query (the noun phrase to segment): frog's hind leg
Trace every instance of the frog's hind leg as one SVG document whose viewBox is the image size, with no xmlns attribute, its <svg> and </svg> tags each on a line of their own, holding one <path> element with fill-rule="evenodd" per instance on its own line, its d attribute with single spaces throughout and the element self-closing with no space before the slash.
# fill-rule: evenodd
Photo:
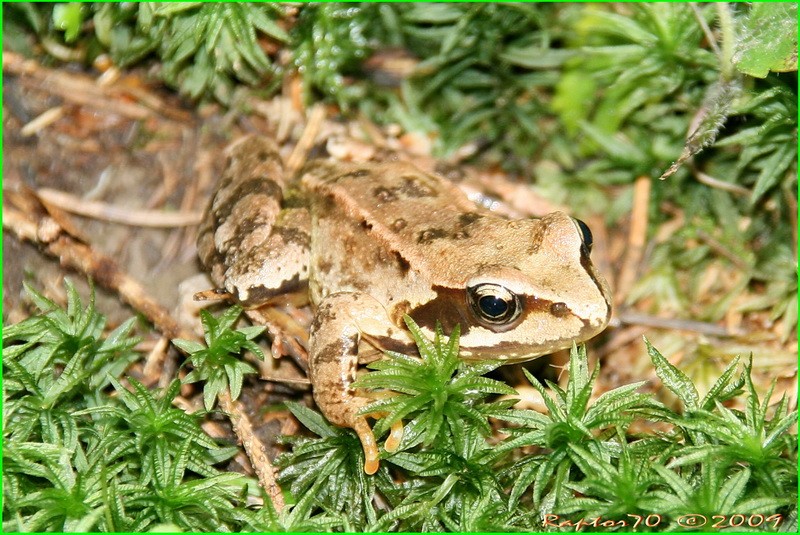
<svg viewBox="0 0 800 535">
<path fill-rule="evenodd" d="M 225 169 L 207 208 L 199 229 L 197 247 L 201 263 L 209 270 L 215 283 L 222 286 L 228 269 L 247 253 L 248 244 L 242 242 L 257 229 L 268 236 L 280 212 L 283 191 L 286 186 L 281 160 L 275 143 L 268 139 L 253 136 L 241 139 L 226 149 L 227 159 Z"/>
<path fill-rule="evenodd" d="M 287 184 L 279 154 L 274 141 L 259 137 L 248 137 L 231 146 L 226 169 L 199 231 L 198 252 L 202 262 L 211 272 L 214 282 L 221 285 L 246 307 L 255 307 L 266 303 L 275 296 L 296 291 L 307 283 L 309 260 L 311 217 L 306 208 L 283 209 L 282 203 Z"/>
<path fill-rule="evenodd" d="M 379 466 L 377 444 L 372 430 L 364 415 L 359 412 L 373 400 L 358 394 L 351 384 L 356 380 L 359 357 L 359 347 L 366 330 L 384 329 L 390 331 L 396 328 L 389 323 L 385 308 L 370 296 L 360 293 L 341 292 L 331 295 L 323 299 L 318 308 L 311 330 L 309 346 L 309 374 L 314 390 L 314 399 L 326 418 L 336 425 L 352 428 L 359 436 L 365 455 L 365 473 L 374 474 Z M 389 452 L 398 447 L 402 434 L 402 422 L 393 426 L 387 445 Z"/>
<path fill-rule="evenodd" d="M 272 305 L 276 297 L 292 294 L 307 295 L 311 218 L 307 208 L 282 208 L 284 194 L 288 186 L 277 147 L 273 141 L 264 137 L 249 136 L 228 147 L 228 159 L 226 168 L 199 230 L 198 251 L 201 261 L 210 272 L 213 282 L 224 289 L 251 312 L 263 305 Z M 290 348 L 276 355 L 277 357 L 287 351 L 294 356 L 306 357 L 302 341 L 297 342 L 285 327 L 276 321 L 265 321 L 271 334 L 274 348 Z"/>
</svg>

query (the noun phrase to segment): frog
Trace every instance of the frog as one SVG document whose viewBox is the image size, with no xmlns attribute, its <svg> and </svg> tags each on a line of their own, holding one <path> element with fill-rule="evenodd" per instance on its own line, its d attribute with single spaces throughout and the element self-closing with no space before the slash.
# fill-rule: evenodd
<svg viewBox="0 0 800 535">
<path fill-rule="evenodd" d="M 360 366 L 382 357 L 387 350 L 414 355 L 418 351 L 403 318 L 411 318 L 427 336 L 433 335 L 438 326 L 446 333 L 460 328 L 459 357 L 467 361 L 497 360 L 507 364 L 528 361 L 588 340 L 605 329 L 612 313 L 611 294 L 606 280 L 591 261 L 592 233 L 583 222 L 559 211 L 536 218 L 511 219 L 471 202 L 455 183 L 406 161 L 343 162 L 322 158 L 312 159 L 292 177 L 285 173 L 277 144 L 267 136 L 249 135 L 227 148 L 227 165 L 205 213 L 198 235 L 197 251 L 214 284 L 246 308 L 268 307 L 290 295 L 303 296 L 313 312 L 307 347 L 307 368 L 315 402 L 330 423 L 355 430 L 364 451 L 364 471 L 371 475 L 379 469 L 379 449 L 364 407 L 374 400 L 354 386 Z M 396 451 L 402 439 L 402 423 L 395 424 L 384 444 L 385 451 Z"/>
</svg>

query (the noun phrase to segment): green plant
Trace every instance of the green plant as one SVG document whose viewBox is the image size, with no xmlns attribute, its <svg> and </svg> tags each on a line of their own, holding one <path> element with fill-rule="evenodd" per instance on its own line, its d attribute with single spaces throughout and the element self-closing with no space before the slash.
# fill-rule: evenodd
<svg viewBox="0 0 800 535">
<path fill-rule="evenodd" d="M 162 3 L 143 2 L 135 4 L 111 3 L 101 4 L 82 3 L 35 6 L 26 2 L 10 7 L 12 44 L 22 39 L 20 26 L 27 25 L 39 36 L 44 47 L 54 56 L 66 60 L 81 59 L 90 63 L 102 52 L 108 52 L 116 65 L 129 67 L 155 55 L 161 62 L 160 77 L 168 84 L 193 100 L 211 97 L 221 102 L 230 103 L 237 83 L 256 85 L 262 83 L 273 88 L 279 86 L 281 70 L 264 51 L 261 41 L 286 42 L 289 36 L 275 21 L 284 15 L 284 8 L 277 4 L 205 4 L 201 2 Z M 65 45 L 75 45 L 81 35 L 84 39 L 77 44 L 73 54 L 67 54 Z"/>
<path fill-rule="evenodd" d="M 642 275 L 626 298 L 628 305 L 713 322 L 742 312 L 755 340 L 772 328 L 783 344 L 797 334 L 796 235 L 797 141 L 796 4 L 367 4 L 279 5 L 6 3 L 4 7 L 4 47 L 57 60 L 89 62 L 107 52 L 119 68 L 154 63 L 156 76 L 191 99 L 232 103 L 244 84 L 268 95 L 291 75 L 301 80 L 308 100 L 322 100 L 426 136 L 440 155 L 474 156 L 534 181 L 537 190 L 581 217 L 599 212 L 615 227 L 631 210 L 633 177 L 658 177 L 675 161 L 672 176 L 653 183 L 649 206 L 648 248 Z M 686 513 L 753 513 L 796 524 L 797 417 L 786 398 L 772 406 L 754 382 L 753 364 L 732 359 L 702 398 L 687 367 L 680 372 L 652 347 L 646 349 L 663 383 L 684 405 L 674 411 L 627 384 L 593 399 L 598 367 L 590 372 L 584 349 L 572 351 L 566 387 L 528 378 L 548 406 L 548 414 L 514 409 L 506 385 L 481 377 L 496 364 L 468 367 L 457 358 L 457 333 L 429 342 L 417 336 L 421 356 L 390 355 L 359 382 L 361 388 L 396 392 L 369 408 L 386 414 L 374 426 L 379 435 L 405 420 L 405 437 L 398 452 L 384 455 L 375 477 L 363 474 L 360 444 L 350 431 L 332 426 L 310 408 L 290 403 L 290 411 L 318 437 L 289 437 L 292 450 L 281 459 L 282 481 L 291 504 L 281 511 L 246 504 L 264 497 L 250 480 L 229 476 L 216 467 L 235 450 L 215 445 L 196 425 L 202 414 L 189 415 L 171 404 L 178 394 L 177 377 L 165 391 L 151 391 L 125 371 L 137 358 L 131 320 L 105 336 L 105 320 L 68 285 L 66 311 L 28 289 L 41 312 L 4 330 L 4 530 L 146 530 L 158 528 L 273 531 L 354 530 L 573 530 L 592 515 L 639 530 L 676 530 L 675 519 Z M 192 355 L 189 381 L 202 382 L 206 410 L 227 390 L 236 398 L 251 367 L 237 358 L 242 349 L 257 353 L 257 329 L 233 329 L 239 310 L 232 309 L 218 319 L 205 315 L 206 344 L 176 341 Z M 413 67 L 386 86 L 368 57 L 399 49 Z M 633 525 L 629 515 L 663 515 L 658 525 Z M 730 352 L 722 341 L 703 342 L 709 351 Z M 655 433 L 630 431 L 656 425 Z"/>
<path fill-rule="evenodd" d="M 394 423 L 411 417 L 411 421 L 406 425 L 401 450 L 408 449 L 420 443 L 427 446 L 453 436 L 453 426 L 462 426 L 466 422 L 486 436 L 492 431 L 486 418 L 511 405 L 508 401 L 489 403 L 483 402 L 490 394 L 511 395 L 516 391 L 501 382 L 482 376 L 501 365 L 497 360 L 467 366 L 460 360 L 458 341 L 461 331 L 456 327 L 445 344 L 441 330 L 437 330 L 434 342 L 428 341 L 411 318 L 406 318 L 406 323 L 419 349 L 421 359 L 393 352 L 388 352 L 389 359 L 377 361 L 369 365 L 371 372 L 360 379 L 353 385 L 357 388 L 382 389 L 397 393 L 389 398 L 374 402 L 365 410 L 369 413 L 386 413 L 374 430 L 379 435 L 386 431 Z"/>
<path fill-rule="evenodd" d="M 590 372 L 584 348 L 574 348 L 570 360 L 570 379 L 565 390 L 548 381 L 547 388 L 528 376 L 548 406 L 548 414 L 510 408 L 512 401 L 488 402 L 487 395 L 506 391 L 503 386 L 478 374 L 496 366 L 496 362 L 476 367 L 457 362 L 456 332 L 447 340 L 438 332 L 435 341 L 427 341 L 412 322 L 408 322 L 421 357 L 391 354 L 357 382 L 363 388 L 400 392 L 366 407 L 365 412 L 386 414 L 374 428 L 379 435 L 400 418 L 410 420 L 398 452 L 383 455 L 380 471 L 373 477 L 364 476 L 359 442 L 353 431 L 329 426 L 319 414 L 295 404 L 289 409 L 320 438 L 290 438 L 294 450 L 280 458 L 283 480 L 297 497 L 313 495 L 319 510 L 346 514 L 345 502 L 353 506 L 347 520 L 353 529 L 442 531 L 463 530 L 573 529 L 592 517 L 621 526 L 637 526 L 638 530 L 665 530 L 689 513 L 751 515 L 753 519 L 769 517 L 771 526 L 784 520 L 796 494 L 796 437 L 787 431 L 797 414 L 789 411 L 785 400 L 769 411 L 766 403 L 759 403 L 746 365 L 738 374 L 739 360 L 732 362 L 701 401 L 692 382 L 648 344 L 653 363 L 664 384 L 684 401 L 685 409 L 678 413 L 655 401 L 652 396 L 636 392 L 644 383 L 625 385 L 605 393 L 590 403 L 599 367 Z M 634 420 L 670 423 L 672 431 L 652 435 L 634 435 L 627 430 Z M 485 434 L 491 416 L 515 425 L 499 443 Z M 747 417 L 722 405 L 740 398 L 746 387 Z M 450 411 L 447 406 L 457 400 L 467 407 Z M 380 495 L 382 508 L 370 499 Z"/>
<path fill-rule="evenodd" d="M 552 398 L 535 377 L 527 373 L 529 381 L 541 395 L 548 409 L 549 415 L 544 415 L 535 411 L 510 411 L 501 418 L 521 426 L 509 431 L 512 437 L 501 446 L 501 450 L 532 446 L 545 447 L 549 452 L 547 456 L 525 459 L 510 468 L 508 472 L 516 481 L 511 493 L 511 501 L 517 500 L 528 487 L 533 483 L 533 503 L 540 506 L 543 500 L 557 504 L 566 493 L 562 485 L 569 480 L 569 472 L 574 463 L 573 446 L 594 443 L 603 451 L 610 447 L 616 451 L 619 447 L 611 442 L 597 442 L 599 437 L 622 433 L 637 413 L 649 407 L 652 403 L 648 396 L 636 392 L 644 383 L 625 385 L 605 393 L 590 405 L 589 402 L 594 384 L 600 370 L 598 365 L 589 376 L 585 347 L 573 349 L 573 356 L 570 360 L 570 380 L 566 391 L 548 381 Z"/>
<path fill-rule="evenodd" d="M 321 3 L 306 6 L 300 13 L 292 33 L 293 61 L 305 80 L 304 88 L 308 101 L 315 94 L 334 99 L 343 110 L 348 110 L 366 96 L 367 90 L 364 84 L 353 83 L 353 77 L 359 73 L 361 64 L 373 50 L 367 38 L 371 33 L 370 28 L 375 21 L 370 20 L 368 11 L 352 4 L 332 3 Z"/>
<path fill-rule="evenodd" d="M 406 317 L 405 321 L 419 350 L 420 358 L 389 352 L 388 359 L 369 365 L 372 370 L 355 384 L 365 388 L 393 391 L 397 394 L 369 405 L 364 411 L 386 414 L 374 429 L 379 435 L 396 422 L 409 418 L 398 452 L 388 457 L 387 461 L 418 477 L 404 485 L 405 494 L 391 512 L 381 517 L 373 528 L 381 531 L 396 525 L 412 530 L 478 530 L 501 531 L 511 529 L 520 522 L 520 513 L 505 507 L 503 489 L 493 469 L 495 457 L 489 442 L 491 434 L 489 417 L 511 407 L 512 400 L 488 402 L 489 395 L 513 395 L 515 391 L 503 383 L 481 376 L 499 366 L 500 362 L 467 364 L 459 359 L 458 327 L 446 340 L 438 327 L 433 342 L 427 339 L 412 319 Z M 485 505 L 481 511 L 473 509 L 479 505 Z"/>
<path fill-rule="evenodd" d="M 236 81 L 252 85 L 262 82 L 275 84 L 279 79 L 279 70 L 260 46 L 259 37 L 266 36 L 279 42 L 287 39 L 286 33 L 273 20 L 282 14 L 282 8 L 276 4 L 261 6 L 246 4 L 205 4 L 198 2 L 164 4 L 142 3 L 137 9 L 121 4 L 106 4 L 99 8 L 93 16 L 99 42 L 109 48 L 112 58 L 123 66 L 136 62 L 146 54 L 157 52 L 163 63 L 162 77 L 169 84 L 178 88 L 193 100 L 209 93 L 222 102 L 230 102 Z M 135 27 L 130 24 L 135 16 Z"/>
<path fill-rule="evenodd" d="M 736 514 L 763 519 L 771 514 L 773 522 L 784 517 L 773 514 L 796 503 L 796 476 L 797 450 L 796 437 L 785 431 L 796 421 L 797 412 L 789 412 L 785 398 L 781 400 L 769 416 L 766 402 L 760 404 L 751 379 L 751 366 L 745 366 L 738 375 L 739 359 L 732 361 L 702 400 L 690 379 L 671 364 L 647 342 L 648 351 L 660 379 L 684 404 L 680 414 L 657 404 L 644 411 L 653 420 L 671 422 L 673 430 L 659 437 L 645 437 L 608 446 L 592 442 L 585 446 L 570 444 L 570 458 L 585 476 L 565 484 L 580 495 L 567 495 L 561 504 L 557 503 L 554 512 L 573 518 L 598 517 L 613 521 L 658 514 L 659 526 L 665 521 L 677 522 L 686 517 L 722 518 Z M 746 388 L 746 413 L 726 408 L 722 403 L 741 397 L 743 384 Z"/>
<path fill-rule="evenodd" d="M 524 514 L 504 506 L 503 489 L 493 470 L 495 459 L 490 443 L 489 415 L 507 409 L 514 401 L 486 402 L 490 394 L 510 394 L 514 391 L 500 382 L 479 376 L 500 365 L 496 362 L 471 366 L 458 359 L 458 331 L 446 339 L 438 329 L 434 342 L 427 340 L 414 322 L 405 318 L 420 352 L 420 358 L 390 352 L 388 359 L 370 365 L 374 370 L 358 380 L 357 387 L 395 391 L 397 395 L 373 403 L 364 409 L 365 413 L 385 413 L 374 429 L 379 436 L 397 421 L 409 418 L 398 453 L 386 456 L 374 478 L 363 474 L 363 455 L 358 439 L 352 431 L 330 426 L 319 414 L 297 405 L 289 405 L 292 412 L 321 438 L 292 438 L 293 451 L 281 457 L 282 479 L 296 496 L 313 494 L 324 511 L 344 512 L 346 504 L 350 524 L 353 528 L 383 531 L 390 529 L 412 530 L 481 529 L 498 531 L 520 527 Z M 389 512 L 376 509 L 373 500 L 377 493 L 392 505 Z M 404 473 L 402 484 L 391 477 L 388 462 Z M 487 506 L 476 511 L 478 503 Z"/>
<path fill-rule="evenodd" d="M 26 290 L 40 313 L 3 330 L 3 398 L 4 422 L 14 430 L 13 438 L 22 442 L 41 441 L 75 447 L 78 436 L 78 426 L 74 414 L 67 407 L 88 408 L 94 403 L 94 392 L 108 385 L 109 375 L 118 375 L 138 356 L 131 350 L 138 340 L 127 335 L 135 323 L 133 319 L 124 323 L 103 339 L 106 319 L 94 309 L 94 294 L 86 308 L 72 283 L 66 279 L 67 308 L 63 309 L 31 288 L 26 286 Z"/>
<path fill-rule="evenodd" d="M 204 329 L 206 346 L 191 340 L 173 340 L 174 344 L 187 353 L 194 368 L 184 379 L 185 383 L 204 381 L 204 404 L 207 411 L 212 409 L 219 394 L 229 390 L 232 398 L 237 399 L 241 391 L 244 375 L 257 372 L 252 366 L 237 357 L 246 349 L 264 360 L 264 353 L 252 340 L 262 332 L 264 327 L 253 326 L 243 327 L 235 331 L 230 329 L 241 314 L 243 308 L 235 306 L 230 308 L 218 319 L 205 310 L 199 312 Z"/>
<path fill-rule="evenodd" d="M 364 458 L 359 440 L 351 431 L 331 425 L 318 413 L 300 404 L 287 403 L 288 407 L 298 420 L 320 438 L 312 438 L 300 436 L 282 438 L 285 442 L 292 445 L 292 452 L 278 458 L 277 463 L 281 468 L 281 484 L 308 509 L 312 510 L 320 506 L 327 512 L 342 515 L 351 531 L 362 529 L 365 525 L 376 520 L 376 513 L 371 502 L 379 487 L 392 486 L 386 470 L 382 468 L 376 477 L 369 477 L 363 472 Z"/>
<path fill-rule="evenodd" d="M 664 357 L 648 343 L 648 351 L 665 386 L 681 399 L 685 409 L 678 418 L 671 415 L 668 419 L 683 434 L 682 441 L 686 445 L 671 463 L 672 467 L 707 464 L 732 469 L 740 465 L 747 467 L 745 482 L 750 481 L 773 498 L 780 498 L 797 480 L 796 438 L 785 432 L 797 422 L 797 411 L 790 411 L 785 395 L 774 408 L 767 405 L 772 393 L 772 388 L 766 393 L 764 402 L 760 402 L 751 378 L 752 362 L 748 363 L 738 377 L 733 377 L 739 363 L 738 357 L 729 365 L 704 398 L 700 400 L 696 389 L 686 375 L 670 365 Z M 742 393 L 742 385 L 746 396 L 745 411 L 729 409 L 722 403 Z M 792 456 L 784 456 L 783 452 L 793 452 Z"/>
<path fill-rule="evenodd" d="M 66 280 L 67 306 L 65 310 L 28 287 L 27 291 L 41 312 L 3 331 L 3 530 L 10 531 L 141 531 L 166 523 L 187 530 L 230 529 L 238 510 L 244 510 L 248 480 L 237 474 L 220 472 L 213 466 L 232 457 L 237 448 L 221 448 L 199 428 L 199 414 L 191 415 L 171 405 L 180 390 L 179 380 L 163 391 L 150 391 L 132 377 L 122 378 L 126 368 L 140 356 L 131 350 L 138 340 L 128 335 L 134 323 L 131 319 L 104 337 L 105 318 L 94 309 L 94 296 L 85 308 L 73 285 Z"/>
</svg>

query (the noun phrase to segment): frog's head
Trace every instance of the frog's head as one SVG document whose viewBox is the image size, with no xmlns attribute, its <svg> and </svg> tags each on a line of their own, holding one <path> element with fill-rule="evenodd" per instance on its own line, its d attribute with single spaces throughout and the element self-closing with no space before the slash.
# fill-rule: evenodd
<svg viewBox="0 0 800 535">
<path fill-rule="evenodd" d="M 541 219 L 510 222 L 507 232 L 496 233 L 491 244 L 492 256 L 487 256 L 486 251 L 476 251 L 475 271 L 468 276 L 461 288 L 435 288 L 438 294 L 437 303 L 412 311 L 411 316 L 421 324 L 430 323 L 433 313 L 437 313 L 445 328 L 460 324 L 462 356 L 473 359 L 497 359 L 519 361 L 550 353 L 595 336 L 607 326 L 611 312 L 611 298 L 607 283 L 589 260 L 593 236 L 585 224 L 557 211 Z"/>
</svg>

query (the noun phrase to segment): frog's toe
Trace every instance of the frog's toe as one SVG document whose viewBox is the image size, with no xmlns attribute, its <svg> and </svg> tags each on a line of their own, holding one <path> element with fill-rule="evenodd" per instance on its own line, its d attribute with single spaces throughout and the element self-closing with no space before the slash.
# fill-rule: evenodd
<svg viewBox="0 0 800 535">
<path fill-rule="evenodd" d="M 389 435 L 386 441 L 384 446 L 387 452 L 395 452 L 399 448 L 404 432 L 404 428 L 402 420 L 398 420 L 392 424 Z"/>
<path fill-rule="evenodd" d="M 370 475 L 374 474 L 379 469 L 379 454 L 376 441 L 372 429 L 364 417 L 358 417 L 352 426 L 360 439 L 365 458 L 364 471 Z"/>
<path fill-rule="evenodd" d="M 365 459 L 364 470 L 366 474 L 371 475 L 375 474 L 379 468 L 379 462 L 377 458 L 373 459 Z"/>
</svg>

